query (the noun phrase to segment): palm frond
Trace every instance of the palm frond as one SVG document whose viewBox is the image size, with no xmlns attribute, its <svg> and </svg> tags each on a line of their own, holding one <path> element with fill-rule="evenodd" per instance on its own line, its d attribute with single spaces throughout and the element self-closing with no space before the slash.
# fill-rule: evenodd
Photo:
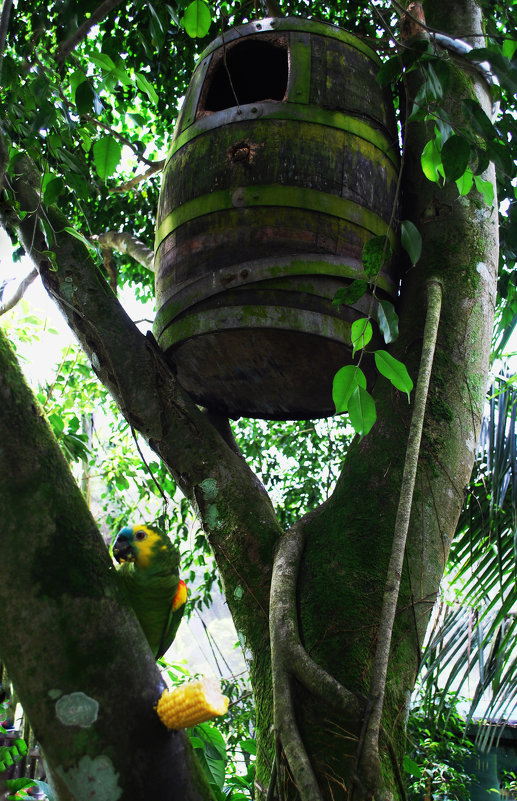
<svg viewBox="0 0 517 801">
<path fill-rule="evenodd" d="M 471 698 L 466 715 L 466 727 L 474 720 L 503 723 L 517 710 L 517 392 L 514 382 L 504 377 L 497 380 L 491 390 L 483 425 L 477 459 L 449 559 L 438 620 L 434 625 L 423 656 L 420 678 L 420 694 L 427 706 L 443 713 L 450 699 Z M 500 733 L 500 726 L 482 726 L 478 747 L 489 748 Z"/>
</svg>

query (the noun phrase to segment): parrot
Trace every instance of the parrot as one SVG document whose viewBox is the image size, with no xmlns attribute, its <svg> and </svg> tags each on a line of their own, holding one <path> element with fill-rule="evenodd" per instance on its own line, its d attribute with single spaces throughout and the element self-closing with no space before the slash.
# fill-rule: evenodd
<svg viewBox="0 0 517 801">
<path fill-rule="evenodd" d="M 117 570 L 126 599 L 133 609 L 147 639 L 156 660 L 168 650 L 176 635 L 183 613 L 187 597 L 187 588 L 185 582 L 179 578 L 179 554 L 166 534 L 155 526 L 148 524 L 141 524 L 124 527 L 118 532 L 113 547 L 113 556 L 120 565 Z"/>
</svg>

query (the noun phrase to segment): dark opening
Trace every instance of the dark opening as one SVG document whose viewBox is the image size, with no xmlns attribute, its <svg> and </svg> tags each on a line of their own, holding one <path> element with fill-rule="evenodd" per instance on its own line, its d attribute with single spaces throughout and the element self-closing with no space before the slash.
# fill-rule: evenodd
<svg viewBox="0 0 517 801">
<path fill-rule="evenodd" d="M 212 75 L 211 83 L 207 91 L 204 110 L 214 112 L 241 105 L 268 100 L 282 100 L 286 94 L 288 75 L 288 60 L 287 49 L 262 41 L 250 40 L 236 45 L 226 51 L 226 64 L 222 57 Z"/>
</svg>

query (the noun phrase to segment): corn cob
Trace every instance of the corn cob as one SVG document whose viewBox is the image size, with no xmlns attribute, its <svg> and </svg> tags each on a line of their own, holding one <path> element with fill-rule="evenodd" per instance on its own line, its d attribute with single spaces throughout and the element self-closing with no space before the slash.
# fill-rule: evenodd
<svg viewBox="0 0 517 801">
<path fill-rule="evenodd" d="M 221 693 L 219 681 L 204 677 L 200 680 L 196 680 L 180 686 L 172 690 L 165 690 L 158 702 L 156 709 L 161 721 L 169 729 L 182 729 L 191 727 L 226 713 L 228 708 L 228 698 Z"/>
</svg>

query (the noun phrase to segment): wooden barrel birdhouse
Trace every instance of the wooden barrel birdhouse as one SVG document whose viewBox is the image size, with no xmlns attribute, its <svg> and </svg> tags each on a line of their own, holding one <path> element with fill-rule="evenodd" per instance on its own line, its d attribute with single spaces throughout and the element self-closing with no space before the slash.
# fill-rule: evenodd
<svg viewBox="0 0 517 801">
<path fill-rule="evenodd" d="M 333 414 L 332 381 L 335 371 L 351 361 L 350 326 L 372 308 L 369 293 L 352 306 L 333 305 L 336 290 L 363 276 L 361 260 L 362 245 L 372 237 L 386 234 L 394 205 L 398 166 L 397 137 L 391 98 L 376 82 L 379 58 L 362 40 L 332 25 L 295 18 L 270 18 L 231 29 L 208 46 L 198 62 L 180 114 L 165 168 L 157 217 L 155 274 L 158 311 L 153 332 L 184 387 L 199 404 L 236 416 L 282 419 L 316 418 Z M 379 274 L 376 293 L 393 296 L 395 280 L 386 269 Z"/>
</svg>

